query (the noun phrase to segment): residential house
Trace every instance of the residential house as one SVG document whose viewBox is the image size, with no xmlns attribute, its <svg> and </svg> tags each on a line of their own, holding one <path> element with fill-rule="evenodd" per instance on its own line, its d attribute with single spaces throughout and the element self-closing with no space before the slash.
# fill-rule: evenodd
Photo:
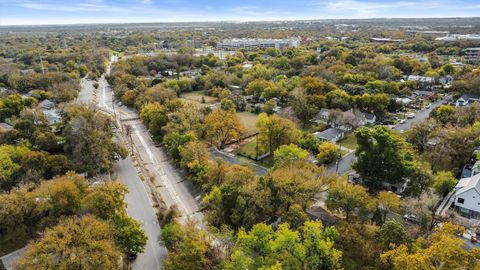
<svg viewBox="0 0 480 270">
<path fill-rule="evenodd" d="M 323 122 L 326 123 L 328 122 L 330 117 L 331 113 L 332 110 L 323 108 L 317 113 L 317 115 L 309 121 L 318 124 Z"/>
<path fill-rule="evenodd" d="M 397 97 L 399 98 L 395 98 L 395 101 L 398 103 L 402 105 L 408 105 L 414 101 L 410 98 L 403 98 Z"/>
<path fill-rule="evenodd" d="M 337 128 L 330 128 L 321 132 L 317 132 L 313 133 L 318 139 L 322 141 L 326 141 L 335 143 L 341 139 L 345 136 L 345 131 L 341 129 Z"/>
<path fill-rule="evenodd" d="M 374 124 L 377 119 L 375 115 L 370 113 L 362 112 L 355 108 L 351 109 L 347 111 L 343 112 L 339 110 L 329 109 L 322 108 L 316 116 L 309 121 L 318 124 L 322 122 L 325 123 L 329 123 L 333 126 L 347 131 L 353 128 L 370 124 Z"/>
<path fill-rule="evenodd" d="M 480 95 L 478 94 L 464 94 L 456 101 L 456 105 L 457 107 L 462 106 L 466 106 L 475 102 L 476 102 L 480 101 Z"/>
<path fill-rule="evenodd" d="M 13 128 L 14 127 L 6 123 L 2 122 L 0 124 L 0 133 L 2 132 L 6 132 L 12 130 Z"/>
<path fill-rule="evenodd" d="M 374 114 L 362 112 L 363 115 L 365 119 L 365 123 L 369 125 L 375 124 L 377 120 L 377 118 Z"/>
<path fill-rule="evenodd" d="M 57 109 L 52 109 L 48 110 L 43 110 L 43 112 L 46 117 L 49 124 L 49 125 L 53 125 L 59 123 L 62 119 L 62 118 L 59 113 Z"/>
<path fill-rule="evenodd" d="M 386 190 L 393 192 L 400 195 L 406 190 L 409 181 L 408 180 L 402 183 L 393 184 L 385 182 L 383 182 L 383 185 Z"/>
<path fill-rule="evenodd" d="M 55 102 L 48 100 L 44 100 L 40 102 L 39 101 L 38 108 L 40 108 L 47 119 L 49 124 L 52 125 L 56 124 L 61 121 L 62 117 L 60 116 L 59 112 L 55 107 Z"/>
<path fill-rule="evenodd" d="M 445 75 L 447 76 L 440 77 L 438 80 L 439 83 L 443 85 L 450 85 L 452 84 L 454 80 L 453 76 L 449 75 Z"/>
<path fill-rule="evenodd" d="M 238 85 L 228 85 L 228 87 L 232 93 L 236 94 L 241 95 L 243 91 L 242 87 Z"/>
<path fill-rule="evenodd" d="M 50 110 L 54 108 L 55 107 L 55 103 L 53 101 L 46 99 L 42 101 L 41 101 L 38 103 L 38 107 L 44 110 Z"/>
<path fill-rule="evenodd" d="M 433 84 L 435 80 L 434 79 L 433 77 L 422 76 L 416 75 L 410 75 L 406 77 L 407 81 L 414 81 L 418 83 L 425 84 Z"/>
<path fill-rule="evenodd" d="M 455 207 L 459 214 L 468 218 L 480 219 L 480 174 L 476 174 L 476 175 L 460 179 L 455 188 L 454 201 Z"/>
</svg>

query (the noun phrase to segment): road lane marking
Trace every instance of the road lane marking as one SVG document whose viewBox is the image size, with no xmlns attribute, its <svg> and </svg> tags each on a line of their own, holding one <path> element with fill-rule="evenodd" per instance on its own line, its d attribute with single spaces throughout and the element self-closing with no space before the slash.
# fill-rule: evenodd
<svg viewBox="0 0 480 270">
<path fill-rule="evenodd" d="M 134 127 L 134 131 L 136 135 L 139 139 L 149 158 L 153 164 L 158 166 L 154 166 L 159 176 L 161 181 L 162 181 L 174 203 L 178 208 L 179 206 L 179 210 L 183 210 L 182 212 L 188 215 L 189 214 L 186 208 L 183 204 L 183 203 L 180 199 L 172 184 L 167 178 L 165 173 L 162 167 L 159 165 L 157 160 L 151 151 L 140 132 L 136 127 Z"/>
</svg>

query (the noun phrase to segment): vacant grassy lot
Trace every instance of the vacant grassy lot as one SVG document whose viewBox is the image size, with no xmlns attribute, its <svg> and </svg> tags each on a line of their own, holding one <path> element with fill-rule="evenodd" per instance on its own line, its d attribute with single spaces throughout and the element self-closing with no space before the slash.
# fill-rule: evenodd
<svg viewBox="0 0 480 270">
<path fill-rule="evenodd" d="M 256 125 L 258 115 L 248 112 L 237 112 L 237 114 L 240 119 L 240 120 L 246 129 L 245 135 L 246 134 L 250 134 L 258 132 Z"/>
<path fill-rule="evenodd" d="M 336 143 L 344 147 L 348 148 L 352 150 L 355 150 L 357 146 L 357 141 L 354 132 L 350 132 L 341 140 Z"/>
<path fill-rule="evenodd" d="M 243 154 L 241 155 L 247 156 L 253 159 L 254 158 L 256 157 L 256 140 L 254 137 L 253 140 L 251 140 L 248 142 L 242 145 L 237 149 L 236 153 Z M 263 154 L 260 152 L 261 150 L 259 149 L 259 155 Z"/>
<path fill-rule="evenodd" d="M 194 102 L 198 104 L 211 104 L 219 101 L 218 100 L 217 98 L 204 95 L 204 91 L 193 91 L 195 92 L 190 92 L 181 94 L 180 99 L 181 99 L 188 102 Z"/>
</svg>

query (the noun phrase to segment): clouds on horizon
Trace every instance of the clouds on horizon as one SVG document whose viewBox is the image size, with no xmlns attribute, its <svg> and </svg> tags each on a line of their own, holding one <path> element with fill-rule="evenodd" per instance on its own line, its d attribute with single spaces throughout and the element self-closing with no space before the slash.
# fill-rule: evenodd
<svg viewBox="0 0 480 270">
<path fill-rule="evenodd" d="M 471 17 L 480 15 L 480 6 L 476 0 L 449 1 L 445 0 L 395 0 L 391 1 L 379 0 L 301 0 L 293 1 L 289 0 L 237 1 L 202 0 L 193 1 L 189 0 L 143 0 L 139 1 L 127 0 L 80 0 L 69 2 L 54 0 L 0 0 L 0 25 L 55 24 L 88 23 L 168 22 L 183 21 L 219 21 L 223 20 L 238 21 L 253 21 L 309 19 L 369 18 L 404 17 Z"/>
</svg>

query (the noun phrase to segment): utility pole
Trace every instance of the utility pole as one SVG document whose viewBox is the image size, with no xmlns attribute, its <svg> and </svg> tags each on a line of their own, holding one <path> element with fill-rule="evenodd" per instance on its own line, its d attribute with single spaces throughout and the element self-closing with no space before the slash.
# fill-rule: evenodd
<svg viewBox="0 0 480 270">
<path fill-rule="evenodd" d="M 256 135 L 256 159 L 258 162 L 258 132 Z"/>
</svg>

